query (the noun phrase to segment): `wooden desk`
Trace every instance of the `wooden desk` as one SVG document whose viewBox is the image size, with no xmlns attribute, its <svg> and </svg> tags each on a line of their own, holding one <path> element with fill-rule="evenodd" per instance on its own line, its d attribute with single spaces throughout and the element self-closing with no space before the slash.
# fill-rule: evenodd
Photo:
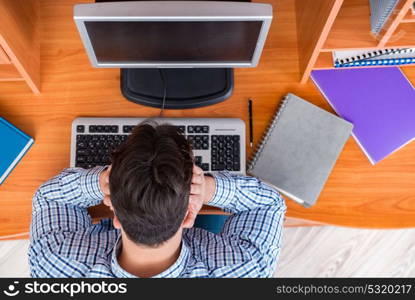
<svg viewBox="0 0 415 300">
<path fill-rule="evenodd" d="M 119 69 L 95 69 L 91 67 L 72 19 L 73 4 L 80 0 L 42 0 L 41 5 L 41 94 L 35 96 L 23 82 L 0 83 L 0 114 L 36 139 L 33 147 L 0 188 L 0 236 L 28 231 L 31 213 L 31 197 L 39 185 L 69 165 L 70 126 L 73 119 L 80 116 L 158 116 L 159 110 L 134 104 L 125 100 L 119 91 Z M 373 167 L 352 138 L 350 137 L 316 205 L 308 210 L 287 199 L 288 209 L 287 216 L 324 223 L 355 227 L 386 228 L 415 227 L 415 143 L 410 144 Z M 274 3 L 275 17 L 259 67 L 251 69 L 237 69 L 235 73 L 235 91 L 230 99 L 222 103 L 204 108 L 166 112 L 166 117 L 238 117 L 247 121 L 247 98 L 251 96 L 254 100 L 254 143 L 258 142 L 282 97 L 288 92 L 292 92 L 327 110 L 333 111 L 311 82 L 302 85 L 298 83 L 300 78 L 298 62 L 296 30 L 294 11 L 294 0 L 279 0 Z M 415 68 L 403 69 L 410 79 L 415 80 Z M 251 148 L 247 148 L 247 157 L 252 154 Z"/>
</svg>

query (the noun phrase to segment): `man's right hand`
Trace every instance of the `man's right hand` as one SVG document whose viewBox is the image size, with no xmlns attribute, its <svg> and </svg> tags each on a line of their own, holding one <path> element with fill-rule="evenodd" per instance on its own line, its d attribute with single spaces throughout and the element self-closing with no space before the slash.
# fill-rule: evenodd
<svg viewBox="0 0 415 300">
<path fill-rule="evenodd" d="M 188 215 L 186 225 L 189 228 L 193 226 L 195 220 L 197 215 L 204 204 L 208 204 L 215 192 L 216 187 L 214 178 L 210 176 L 205 176 L 202 169 L 194 165 L 189 201 Z"/>
<path fill-rule="evenodd" d="M 101 190 L 104 195 L 103 203 L 107 206 L 112 210 L 112 206 L 110 198 L 109 179 L 110 172 L 111 170 L 111 166 L 109 166 L 106 170 L 102 171 L 100 175 L 99 182 Z"/>
</svg>

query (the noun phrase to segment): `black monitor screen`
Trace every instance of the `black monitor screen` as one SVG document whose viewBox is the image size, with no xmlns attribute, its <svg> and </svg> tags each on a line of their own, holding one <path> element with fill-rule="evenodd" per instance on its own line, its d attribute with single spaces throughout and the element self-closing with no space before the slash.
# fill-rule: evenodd
<svg viewBox="0 0 415 300">
<path fill-rule="evenodd" d="M 85 25 L 98 62 L 187 62 L 250 62 L 254 53 L 263 21 L 195 21 L 187 22 L 183 21 L 173 22 L 136 22 L 114 21 L 110 22 L 86 21 Z"/>
</svg>

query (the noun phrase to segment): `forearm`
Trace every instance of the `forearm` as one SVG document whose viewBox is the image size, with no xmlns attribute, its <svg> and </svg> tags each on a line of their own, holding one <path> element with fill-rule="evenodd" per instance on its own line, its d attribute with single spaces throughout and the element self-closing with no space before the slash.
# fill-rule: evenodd
<svg viewBox="0 0 415 300">
<path fill-rule="evenodd" d="M 204 204 L 215 206 L 232 213 L 226 222 L 222 230 L 215 239 L 211 239 L 208 234 L 196 230 L 189 233 L 187 237 L 193 243 L 199 243 L 200 252 L 209 263 L 213 274 L 236 274 L 243 277 L 267 277 L 272 276 L 280 249 L 283 223 L 286 207 L 282 198 L 276 190 L 270 186 L 253 177 L 237 176 L 226 173 L 218 173 L 211 177 L 205 177 L 206 187 L 204 191 Z M 220 262 L 216 259 L 218 252 L 221 256 Z M 232 266 L 232 273 L 229 273 L 229 266 Z"/>
<path fill-rule="evenodd" d="M 92 225 L 91 220 L 86 208 L 101 203 L 103 195 L 100 189 L 99 182 L 100 174 L 104 168 L 96 168 L 88 170 L 77 168 L 66 169 L 62 172 L 42 185 L 37 191 L 33 198 L 32 207 L 31 240 L 35 241 L 46 235 L 51 235 L 64 232 L 72 232 Z"/>
<path fill-rule="evenodd" d="M 208 183 L 207 194 L 205 204 L 218 207 L 230 212 L 235 213 L 268 206 L 278 206 L 285 207 L 284 201 L 278 192 L 271 186 L 253 177 L 235 175 L 225 172 L 214 174 Z"/>
<path fill-rule="evenodd" d="M 102 201 L 103 195 L 100 188 L 99 181 L 100 175 L 104 168 L 105 167 L 98 167 L 88 170 L 77 168 L 65 169 L 58 175 L 54 177 L 42 185 L 38 190 L 36 194 L 37 196 L 33 198 L 33 207 L 34 211 L 41 208 L 46 202 L 55 202 L 85 208 L 99 204 Z"/>
</svg>

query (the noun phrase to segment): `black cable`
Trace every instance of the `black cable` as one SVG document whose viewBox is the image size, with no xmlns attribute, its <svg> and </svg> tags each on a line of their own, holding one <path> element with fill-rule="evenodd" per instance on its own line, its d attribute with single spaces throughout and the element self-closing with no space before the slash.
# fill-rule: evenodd
<svg viewBox="0 0 415 300">
<path fill-rule="evenodd" d="M 163 88 L 164 92 L 163 93 L 163 97 L 161 109 L 159 116 L 159 118 L 163 117 L 163 113 L 164 111 L 166 98 L 167 92 L 167 85 L 166 80 L 163 73 L 163 70 L 159 68 L 158 71 L 159 69 L 160 76 L 163 84 Z"/>
</svg>

